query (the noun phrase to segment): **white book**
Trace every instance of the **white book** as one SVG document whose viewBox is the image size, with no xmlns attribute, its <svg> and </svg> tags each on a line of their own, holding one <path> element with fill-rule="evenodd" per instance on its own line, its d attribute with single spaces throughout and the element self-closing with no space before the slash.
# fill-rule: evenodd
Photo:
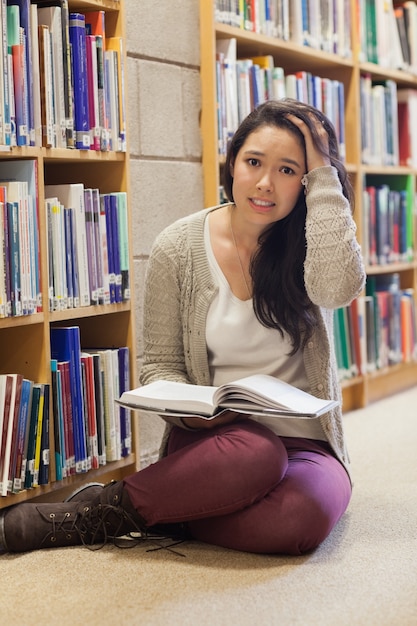
<svg viewBox="0 0 417 626">
<path fill-rule="evenodd" d="M 55 112 L 54 119 L 55 125 L 56 147 L 61 148 L 66 148 L 66 126 L 64 90 L 63 55 L 62 25 L 61 14 L 61 7 L 57 6 L 38 7 L 38 23 L 47 26 L 50 33 L 51 45 L 52 78 L 53 100 Z"/>
<path fill-rule="evenodd" d="M 40 74 L 39 55 L 38 24 L 38 10 L 37 5 L 31 4 L 30 7 L 31 29 L 32 34 L 31 41 L 32 67 L 32 96 L 33 100 L 32 104 L 33 108 L 34 124 L 34 145 L 38 147 L 42 146 L 42 131 L 41 108 Z"/>
<path fill-rule="evenodd" d="M 303 31 L 302 8 L 302 1 L 291 1 L 290 4 L 290 40 L 294 43 L 299 45 L 303 45 Z"/>
<path fill-rule="evenodd" d="M 49 185 L 45 185 L 45 195 L 52 197 L 57 197 L 64 207 L 69 207 L 74 210 L 76 243 L 76 249 L 78 272 L 79 294 L 79 302 L 80 306 L 90 306 L 90 295 L 88 261 L 85 213 L 84 192 L 84 185 L 81 183 L 69 183 L 71 184 Z"/>
<path fill-rule="evenodd" d="M 131 408 L 149 410 L 165 415 L 188 416 L 193 415 L 213 418 L 223 410 L 231 410 L 251 415 L 312 418 L 327 412 L 338 405 L 337 401 L 320 399 L 272 376 L 264 375 L 252 375 L 218 387 L 196 385 L 166 380 L 158 380 L 133 390 L 124 392 L 118 401 L 121 405 Z"/>
<path fill-rule="evenodd" d="M 47 216 L 48 224 L 51 234 L 51 249 L 47 250 L 51 256 L 53 275 L 48 283 L 53 285 L 53 294 L 52 298 L 53 306 L 53 310 L 64 310 L 68 307 L 67 298 L 67 287 L 65 263 L 65 250 L 64 217 L 64 209 L 57 197 L 45 199 L 45 204 Z"/>
</svg>

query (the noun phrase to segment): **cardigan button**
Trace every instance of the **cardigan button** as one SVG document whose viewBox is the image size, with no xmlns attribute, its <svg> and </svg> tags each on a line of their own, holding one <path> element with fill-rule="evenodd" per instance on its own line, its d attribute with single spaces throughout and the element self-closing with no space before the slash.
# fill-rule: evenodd
<svg viewBox="0 0 417 626">
<path fill-rule="evenodd" d="M 321 391 L 322 391 L 324 387 L 323 388 L 323 384 L 318 384 L 317 387 L 318 390 Z"/>
</svg>

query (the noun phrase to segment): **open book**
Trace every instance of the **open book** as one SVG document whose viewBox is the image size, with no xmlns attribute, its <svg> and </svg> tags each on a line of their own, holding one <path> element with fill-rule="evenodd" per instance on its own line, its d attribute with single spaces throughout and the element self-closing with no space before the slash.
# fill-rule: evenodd
<svg viewBox="0 0 417 626">
<path fill-rule="evenodd" d="M 157 412 L 169 416 L 195 416 L 211 418 L 219 414 L 222 410 L 229 409 L 246 414 L 274 416 L 317 417 L 338 405 L 337 401 L 325 400 L 318 398 L 287 383 L 268 375 L 252 375 L 218 387 L 195 385 L 171 381 L 159 380 L 130 391 L 125 391 L 117 402 L 125 407 Z"/>
</svg>

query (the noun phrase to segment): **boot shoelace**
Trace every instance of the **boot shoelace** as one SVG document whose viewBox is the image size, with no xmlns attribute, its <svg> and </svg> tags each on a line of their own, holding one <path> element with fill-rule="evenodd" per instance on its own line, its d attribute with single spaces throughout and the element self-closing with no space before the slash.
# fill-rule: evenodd
<svg viewBox="0 0 417 626">
<path fill-rule="evenodd" d="M 83 545 L 91 550 L 99 550 L 107 543 L 112 542 L 117 548 L 130 548 L 145 542 L 150 542 L 156 544 L 156 548 L 149 548 L 147 552 L 166 550 L 184 558 L 185 555 L 172 548 L 184 542 L 182 538 L 176 539 L 149 533 L 138 525 L 134 518 L 121 507 L 109 504 L 101 504 L 95 507 L 86 507 L 82 512 L 77 528 Z M 172 542 L 167 544 L 166 541 Z"/>
</svg>

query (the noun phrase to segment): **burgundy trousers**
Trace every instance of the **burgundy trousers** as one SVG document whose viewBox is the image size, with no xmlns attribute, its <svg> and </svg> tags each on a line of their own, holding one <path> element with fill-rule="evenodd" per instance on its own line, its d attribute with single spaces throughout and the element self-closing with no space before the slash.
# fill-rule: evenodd
<svg viewBox="0 0 417 626">
<path fill-rule="evenodd" d="M 256 553 L 300 555 L 315 548 L 326 538 L 347 508 L 351 494 L 351 484 L 345 469 L 332 453 L 327 443 L 299 438 L 280 438 L 263 425 L 251 420 L 244 420 L 209 430 L 192 431 L 174 427 L 170 434 L 167 456 L 125 479 L 125 486 L 133 505 L 148 525 L 185 523 L 191 536 L 197 540 L 227 548 Z"/>
</svg>

